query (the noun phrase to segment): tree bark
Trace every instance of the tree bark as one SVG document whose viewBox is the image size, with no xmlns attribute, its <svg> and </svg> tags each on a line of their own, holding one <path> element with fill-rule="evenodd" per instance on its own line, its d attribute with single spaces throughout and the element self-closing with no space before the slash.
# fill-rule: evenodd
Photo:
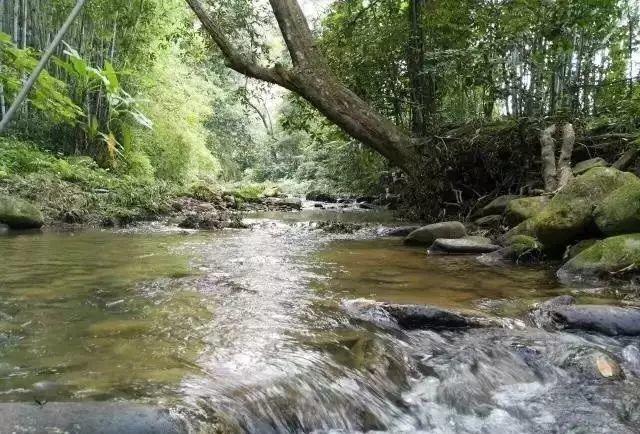
<svg viewBox="0 0 640 434">
<path fill-rule="evenodd" d="M 425 0 L 411 0 L 409 8 L 409 17 L 411 32 L 411 36 L 409 42 L 407 61 L 407 66 L 410 84 L 411 108 L 411 116 L 412 134 L 415 136 L 423 136 L 425 127 L 427 112 L 426 96 L 427 89 L 424 70 L 423 69 L 425 64 L 424 31 L 422 21 Z"/>
<path fill-rule="evenodd" d="M 545 191 L 550 192 L 555 191 L 557 187 L 557 182 L 556 178 L 557 172 L 555 154 L 555 140 L 553 139 L 553 135 L 557 129 L 555 124 L 541 131 L 540 137 L 542 165 L 542 175 L 545 188 Z"/>
<path fill-rule="evenodd" d="M 575 131 L 573 125 L 570 123 L 564 123 L 562 130 L 562 143 L 560 155 L 558 159 L 557 169 L 558 173 L 557 175 L 558 181 L 558 188 L 564 187 L 572 177 L 573 175 L 571 167 L 571 159 L 575 143 Z"/>
<path fill-rule="evenodd" d="M 270 67 L 261 66 L 251 60 L 230 43 L 226 35 L 212 16 L 208 14 L 199 0 L 186 0 L 222 53 L 228 66 L 238 72 L 247 76 L 281 86 L 301 96 L 330 120 L 348 134 L 382 155 L 410 175 L 414 175 L 418 154 L 415 147 L 417 143 L 340 82 L 330 70 L 323 57 L 315 47 L 315 42 L 301 8 L 296 0 L 270 0 L 270 4 L 294 67 L 289 69 L 280 64 Z"/>
</svg>

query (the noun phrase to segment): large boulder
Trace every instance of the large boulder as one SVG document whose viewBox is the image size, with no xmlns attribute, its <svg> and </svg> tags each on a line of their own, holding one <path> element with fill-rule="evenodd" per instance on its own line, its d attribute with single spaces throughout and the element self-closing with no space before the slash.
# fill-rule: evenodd
<svg viewBox="0 0 640 434">
<path fill-rule="evenodd" d="M 404 242 L 409 245 L 419 245 L 430 246 L 438 238 L 461 238 L 467 235 L 465 227 L 461 222 L 455 221 L 449 221 L 432 224 L 418 228 L 412 232 L 405 238 Z"/>
<path fill-rule="evenodd" d="M 490 215 L 503 214 L 509 202 L 516 199 L 520 197 L 516 195 L 505 195 L 497 197 L 488 204 L 479 210 L 478 215 L 475 217 L 480 217 Z"/>
<path fill-rule="evenodd" d="M 578 176 L 584 173 L 593 168 L 598 167 L 607 167 L 608 163 L 603 158 L 598 157 L 586 160 L 585 160 L 576 164 L 572 169 L 574 176 Z"/>
<path fill-rule="evenodd" d="M 583 250 L 563 265 L 558 272 L 558 277 L 564 281 L 572 281 L 603 277 L 612 273 L 621 274 L 626 271 L 630 272 L 637 271 L 636 268 L 640 266 L 640 234 L 628 234 L 608 238 L 597 242 L 590 247 Z"/>
<path fill-rule="evenodd" d="M 171 415 L 170 411 L 154 407 L 124 402 L 120 403 L 98 402 L 55 402 L 42 405 L 23 403 L 0 403 L 0 432 L 48 433 L 59 432 L 78 434 L 83 433 L 118 434 L 183 434 L 190 432 L 185 423 Z"/>
<path fill-rule="evenodd" d="M 601 201 L 596 207 L 593 214 L 596 225 L 603 234 L 608 236 L 629 233 L 640 233 L 640 182 L 631 182 L 615 190 Z"/>
<path fill-rule="evenodd" d="M 639 182 L 637 177 L 630 173 L 622 172 L 616 169 L 596 167 L 582 175 L 572 179 L 567 185 L 558 192 L 545 209 L 532 218 L 536 238 L 550 251 L 560 253 L 564 251 L 565 246 L 578 239 L 584 238 L 591 233 L 597 232 L 593 219 L 593 212 L 596 205 L 615 190 L 627 184 Z"/>
<path fill-rule="evenodd" d="M 44 221 L 41 211 L 32 204 L 21 199 L 6 195 L 0 195 L 0 223 L 4 223 L 12 229 L 32 229 L 39 228 L 43 225 Z"/>
<path fill-rule="evenodd" d="M 528 219 L 533 217 L 542 211 L 546 207 L 550 200 L 549 196 L 537 196 L 533 197 L 527 197 L 515 199 L 508 203 L 505 210 L 505 217 L 506 223 L 510 226 L 514 226 L 519 224 Z"/>
<path fill-rule="evenodd" d="M 429 254 L 476 254 L 489 253 L 500 249 L 500 246 L 493 244 L 490 238 L 474 236 L 454 239 L 439 238 L 435 240 L 429 249 Z"/>
</svg>

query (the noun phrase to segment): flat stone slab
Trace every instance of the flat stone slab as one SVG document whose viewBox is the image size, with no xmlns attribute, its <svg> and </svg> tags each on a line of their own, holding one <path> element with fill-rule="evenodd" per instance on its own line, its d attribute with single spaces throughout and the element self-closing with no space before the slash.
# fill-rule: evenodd
<svg viewBox="0 0 640 434">
<path fill-rule="evenodd" d="M 492 243 L 488 238 L 480 237 L 467 237 L 465 238 L 450 239 L 440 238 L 435 240 L 429 250 L 429 254 L 476 254 L 489 253 L 500 249 L 501 247 Z"/>
<path fill-rule="evenodd" d="M 185 434 L 189 432 L 184 422 L 172 416 L 168 410 L 132 403 L 90 402 L 52 402 L 41 406 L 34 403 L 0 403 L 0 433 L 35 433 L 102 434 Z"/>
<path fill-rule="evenodd" d="M 640 335 L 640 309 L 619 307 L 602 305 L 567 305 L 563 306 L 552 306 L 548 311 L 551 319 L 554 324 L 563 328 L 571 329 L 575 329 L 598 332 L 610 336 L 622 335 L 635 336 Z"/>
</svg>

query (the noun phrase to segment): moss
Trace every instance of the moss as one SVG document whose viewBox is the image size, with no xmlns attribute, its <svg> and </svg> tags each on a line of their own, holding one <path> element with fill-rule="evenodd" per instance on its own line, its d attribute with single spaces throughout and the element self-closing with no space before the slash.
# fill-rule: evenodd
<svg viewBox="0 0 640 434">
<path fill-rule="evenodd" d="M 523 260 L 530 261 L 541 258 L 543 249 L 543 245 L 535 238 L 527 235 L 515 235 L 509 239 L 507 244 L 508 250 L 512 259 L 518 262 Z"/>
<path fill-rule="evenodd" d="M 0 195 L 0 223 L 3 223 L 14 229 L 25 229 L 38 228 L 43 225 L 43 216 L 40 210 L 30 203 L 21 199 L 12 196 L 4 195 Z"/>
<path fill-rule="evenodd" d="M 576 274 L 590 276 L 596 275 L 601 276 L 610 273 L 617 273 L 625 270 L 630 271 L 635 270 L 640 264 L 640 234 L 627 234 L 608 238 L 597 242 L 592 246 L 582 251 L 564 265 L 559 272 L 561 274 Z"/>
<path fill-rule="evenodd" d="M 604 199 L 608 194 L 626 184 L 640 182 L 634 175 L 611 168 L 604 168 L 598 167 L 590 170 L 584 174 L 571 180 L 549 203 L 547 207 L 533 218 L 536 236 L 549 251 L 562 252 L 566 245 L 593 232 L 594 225 L 592 216 L 594 208 L 598 202 Z"/>
<path fill-rule="evenodd" d="M 505 211 L 505 217 L 506 221 L 510 226 L 517 225 L 526 220 L 533 217 L 542 211 L 547 205 L 550 199 L 548 196 L 538 196 L 534 197 L 519 198 L 512 200 L 507 204 Z"/>
<path fill-rule="evenodd" d="M 636 233 L 640 232 L 640 182 L 634 182 L 625 185 L 619 188 L 605 198 L 596 208 L 594 212 L 594 220 L 599 230 L 606 235 L 612 235 L 628 233 Z"/>
</svg>

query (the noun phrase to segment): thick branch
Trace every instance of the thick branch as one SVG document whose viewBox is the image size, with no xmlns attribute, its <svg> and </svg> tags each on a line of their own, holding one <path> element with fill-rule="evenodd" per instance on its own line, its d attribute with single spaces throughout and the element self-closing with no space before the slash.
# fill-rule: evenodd
<svg viewBox="0 0 640 434">
<path fill-rule="evenodd" d="M 311 33 L 308 23 L 300 6 L 296 0 L 270 0 L 270 3 L 294 66 L 304 68 L 316 63 L 318 58 L 314 55 L 314 39 Z"/>
<path fill-rule="evenodd" d="M 555 124 L 541 131 L 540 138 L 541 148 L 542 170 L 543 179 L 546 191 L 550 192 L 556 190 L 557 186 L 557 172 L 555 154 L 555 143 L 553 136 L 556 130 L 556 126 Z"/>
<path fill-rule="evenodd" d="M 185 0 L 198 17 L 206 31 L 212 38 L 221 51 L 225 59 L 228 66 L 238 72 L 249 77 L 275 84 L 288 88 L 286 79 L 287 71 L 283 68 L 267 68 L 259 65 L 249 59 L 232 45 L 222 30 L 205 10 L 202 4 L 199 0 Z"/>
</svg>

